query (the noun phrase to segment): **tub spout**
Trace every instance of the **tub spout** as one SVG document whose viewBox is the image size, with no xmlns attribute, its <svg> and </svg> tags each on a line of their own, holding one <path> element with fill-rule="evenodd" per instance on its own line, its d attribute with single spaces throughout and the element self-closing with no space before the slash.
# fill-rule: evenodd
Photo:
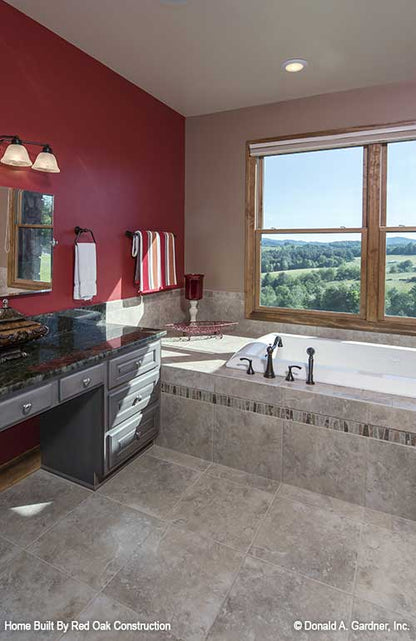
<svg viewBox="0 0 416 641">
<path fill-rule="evenodd" d="M 273 352 L 276 347 L 283 347 L 283 343 L 280 336 L 276 336 L 274 343 L 269 345 L 266 350 L 267 363 L 266 368 L 264 375 L 265 378 L 275 378 L 275 375 L 273 365 Z"/>
</svg>

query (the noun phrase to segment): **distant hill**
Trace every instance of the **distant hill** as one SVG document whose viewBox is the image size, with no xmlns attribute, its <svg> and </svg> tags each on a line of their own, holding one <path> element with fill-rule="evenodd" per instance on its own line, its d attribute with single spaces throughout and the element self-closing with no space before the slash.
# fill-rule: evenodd
<svg viewBox="0 0 416 641">
<path fill-rule="evenodd" d="M 397 236 L 398 237 L 387 238 L 387 245 L 390 246 L 401 245 L 416 242 L 416 238 L 415 240 L 408 238 Z"/>
<path fill-rule="evenodd" d="M 267 239 L 262 239 L 262 246 L 269 247 L 267 246 L 272 247 L 286 245 L 303 245 L 308 244 L 307 241 L 301 241 L 288 239 L 286 240 L 279 240 L 271 239 L 265 238 Z"/>
<path fill-rule="evenodd" d="M 292 245 L 296 246 L 308 244 L 308 241 L 298 240 L 294 240 L 289 238 L 284 240 L 280 240 L 267 238 L 263 238 L 261 243 L 263 247 L 275 247 L 287 245 Z M 387 238 L 387 246 L 391 246 L 406 245 L 410 243 L 416 243 L 416 237 L 415 240 L 409 238 L 397 236 L 395 237 Z M 327 244 L 331 245 L 339 243 L 347 244 L 350 243 L 357 243 L 357 240 L 353 240 L 349 241 L 344 239 L 339 241 L 332 241 L 328 242 L 324 241 L 318 241 L 314 240 L 312 244 Z"/>
</svg>

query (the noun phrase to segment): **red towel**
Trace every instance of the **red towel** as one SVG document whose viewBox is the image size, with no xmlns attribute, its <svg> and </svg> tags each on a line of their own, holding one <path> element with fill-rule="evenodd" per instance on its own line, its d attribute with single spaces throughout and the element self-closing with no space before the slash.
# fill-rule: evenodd
<svg viewBox="0 0 416 641">
<path fill-rule="evenodd" d="M 135 279 L 135 283 L 138 287 L 138 292 L 142 294 L 150 293 L 172 288 L 177 287 L 176 264 L 175 237 L 173 233 L 169 232 L 139 231 L 135 231 L 133 239 L 132 254 L 136 258 Z"/>
</svg>

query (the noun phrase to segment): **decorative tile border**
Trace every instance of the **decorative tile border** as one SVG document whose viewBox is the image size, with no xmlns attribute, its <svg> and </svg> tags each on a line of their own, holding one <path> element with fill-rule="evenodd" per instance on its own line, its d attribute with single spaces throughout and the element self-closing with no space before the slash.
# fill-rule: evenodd
<svg viewBox="0 0 416 641">
<path fill-rule="evenodd" d="M 245 399 L 187 387 L 170 383 L 162 382 L 161 387 L 162 392 L 192 400 L 200 401 L 220 405 L 234 409 L 251 412 L 315 426 L 385 441 L 408 446 L 416 447 L 416 433 L 409 432 L 383 426 L 379 426 L 320 414 L 287 408 L 282 406 Z"/>
</svg>

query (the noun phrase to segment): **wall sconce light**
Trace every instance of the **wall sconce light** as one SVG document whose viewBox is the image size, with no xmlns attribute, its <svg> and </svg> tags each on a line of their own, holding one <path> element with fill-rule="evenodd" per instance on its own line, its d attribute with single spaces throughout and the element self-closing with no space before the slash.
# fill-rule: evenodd
<svg viewBox="0 0 416 641">
<path fill-rule="evenodd" d="M 3 164 L 16 167 L 30 167 L 37 171 L 52 173 L 60 173 L 59 166 L 50 146 L 46 143 L 42 143 L 29 141 L 22 141 L 18 136 L 6 135 L 0 135 L 0 143 L 6 141 L 10 141 L 0 161 Z M 33 164 L 27 150 L 23 143 L 30 145 L 38 146 L 42 147 L 42 151 L 37 156 Z"/>
</svg>

